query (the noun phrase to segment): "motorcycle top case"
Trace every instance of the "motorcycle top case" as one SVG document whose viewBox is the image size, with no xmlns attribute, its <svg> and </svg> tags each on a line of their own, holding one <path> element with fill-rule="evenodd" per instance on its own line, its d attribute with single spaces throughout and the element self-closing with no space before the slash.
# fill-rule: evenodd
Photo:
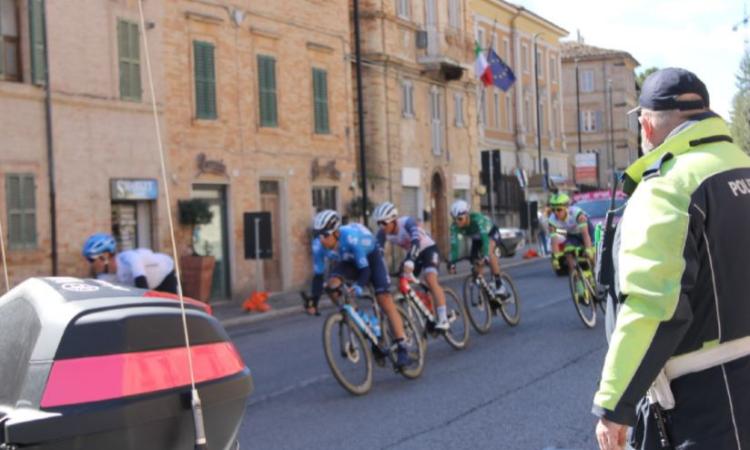
<svg viewBox="0 0 750 450">
<path fill-rule="evenodd" d="M 178 301 L 153 292 L 110 284 L 100 280 L 55 277 L 28 279 L 0 298 L 0 449 L 153 450 L 194 449 L 195 429 L 191 407 L 191 380 L 180 305 Z M 197 302 L 185 303 L 185 310 L 195 382 L 202 402 L 208 449 L 233 450 L 248 397 L 254 389 L 251 374 L 218 321 L 207 313 L 207 307 Z"/>
</svg>

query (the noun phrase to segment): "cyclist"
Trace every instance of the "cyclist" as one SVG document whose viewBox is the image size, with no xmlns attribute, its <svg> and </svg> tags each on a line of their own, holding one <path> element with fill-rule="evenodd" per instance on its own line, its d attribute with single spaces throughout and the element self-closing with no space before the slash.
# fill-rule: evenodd
<svg viewBox="0 0 750 450">
<path fill-rule="evenodd" d="M 450 228 L 451 242 L 451 261 L 449 265 L 449 271 L 455 274 L 455 262 L 458 258 L 459 252 L 459 234 L 470 237 L 472 241 L 471 252 L 471 257 L 472 264 L 477 265 L 479 270 L 488 257 L 495 281 L 495 294 L 502 299 L 508 299 L 511 294 L 502 282 L 500 266 L 495 250 L 500 243 L 501 238 L 499 230 L 487 217 L 478 212 L 471 212 L 468 202 L 458 199 L 452 205 L 450 211 L 453 221 Z"/>
<path fill-rule="evenodd" d="M 350 224 L 341 226 L 339 214 L 332 210 L 324 210 L 317 214 L 314 221 L 314 231 L 324 248 L 331 250 L 337 250 L 339 261 L 331 272 L 331 277 L 328 282 L 328 286 L 333 289 L 340 288 L 344 279 L 355 280 L 352 290 L 354 295 L 360 297 L 366 284 L 372 283 L 379 304 L 387 316 L 393 330 L 394 338 L 397 348 L 397 359 L 395 367 L 399 369 L 409 365 L 411 361 L 406 348 L 403 323 L 390 293 L 390 281 L 382 250 L 375 240 L 371 232 L 361 224 Z M 334 301 L 337 295 L 333 293 Z"/>
<path fill-rule="evenodd" d="M 92 275 L 97 278 L 109 281 L 113 281 L 124 285 L 177 294 L 177 280 L 175 275 L 173 258 L 165 254 L 156 253 L 144 248 L 116 252 L 116 241 L 112 236 L 106 233 L 97 233 L 90 236 L 83 245 L 82 254 L 88 260 Z"/>
<path fill-rule="evenodd" d="M 386 240 L 406 250 L 407 254 L 401 265 L 401 271 L 402 277 L 410 278 L 413 276 L 418 277 L 422 271 L 427 285 L 437 304 L 438 322 L 434 328 L 443 331 L 448 330 L 450 326 L 447 317 L 445 294 L 438 280 L 439 255 L 437 247 L 434 241 L 414 219 L 408 216 L 399 217 L 397 208 L 391 202 L 383 202 L 373 212 L 373 218 L 379 226 L 377 237 L 378 244 L 384 249 Z"/>
<path fill-rule="evenodd" d="M 339 258 L 337 253 L 324 247 L 320 240 L 320 236 L 316 235 L 312 241 L 313 277 L 311 285 L 311 295 L 308 296 L 305 292 L 301 292 L 307 314 L 319 316 L 318 303 L 323 292 L 324 282 L 324 276 L 326 269 L 326 262 L 338 261 Z"/>
<path fill-rule="evenodd" d="M 549 219 L 549 224 L 553 255 L 552 263 L 555 270 L 560 269 L 560 260 L 566 246 L 583 247 L 589 260 L 593 263 L 594 255 L 591 233 L 591 226 L 585 213 L 579 208 L 570 205 L 570 197 L 563 193 L 552 194 L 549 202 L 553 212 Z M 568 254 L 565 259 L 569 269 L 574 271 L 575 265 L 574 255 Z"/>
</svg>

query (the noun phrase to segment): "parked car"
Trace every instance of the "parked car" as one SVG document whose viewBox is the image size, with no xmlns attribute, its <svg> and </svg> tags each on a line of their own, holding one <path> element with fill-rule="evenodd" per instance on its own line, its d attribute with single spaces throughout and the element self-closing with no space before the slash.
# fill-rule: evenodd
<svg viewBox="0 0 750 450">
<path fill-rule="evenodd" d="M 509 227 L 499 227 L 501 238 L 501 245 L 496 248 L 496 252 L 499 250 L 498 257 L 513 257 L 517 252 L 520 249 L 525 245 L 525 232 L 519 228 Z"/>
<path fill-rule="evenodd" d="M 599 224 L 604 225 L 606 214 L 611 205 L 611 193 L 608 191 L 597 191 L 581 194 L 577 194 L 573 196 L 573 205 L 582 209 L 589 219 L 590 223 L 594 227 Z M 620 208 L 626 203 L 627 199 L 625 195 L 621 191 L 617 191 L 615 198 L 615 206 L 617 210 L 615 218 L 616 223 L 622 216 L 624 208 Z"/>
</svg>

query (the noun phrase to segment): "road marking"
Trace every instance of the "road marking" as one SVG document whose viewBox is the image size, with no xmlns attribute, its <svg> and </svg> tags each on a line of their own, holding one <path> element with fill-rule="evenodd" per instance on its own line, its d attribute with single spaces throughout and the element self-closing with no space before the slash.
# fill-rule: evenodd
<svg viewBox="0 0 750 450">
<path fill-rule="evenodd" d="M 328 374 L 323 374 L 291 385 L 260 397 L 248 403 L 246 409 L 257 404 L 265 402 L 284 395 L 296 390 L 305 388 L 306 387 L 332 378 L 332 375 Z"/>
</svg>

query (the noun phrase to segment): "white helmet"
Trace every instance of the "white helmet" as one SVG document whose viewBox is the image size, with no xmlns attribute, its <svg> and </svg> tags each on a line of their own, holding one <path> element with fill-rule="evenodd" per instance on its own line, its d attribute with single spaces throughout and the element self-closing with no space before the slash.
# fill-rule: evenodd
<svg viewBox="0 0 750 450">
<path fill-rule="evenodd" d="M 392 203 L 388 202 L 384 202 L 376 207 L 374 211 L 372 216 L 376 223 L 385 222 L 390 222 L 398 217 L 398 210 Z"/>
<path fill-rule="evenodd" d="M 454 218 L 464 214 L 468 214 L 470 210 L 469 204 L 465 200 L 459 199 L 452 204 L 450 211 L 450 215 Z"/>
<path fill-rule="evenodd" d="M 332 210 L 324 210 L 316 214 L 313 225 L 313 230 L 317 233 L 330 233 L 338 229 L 341 221 L 337 212 Z"/>
</svg>

